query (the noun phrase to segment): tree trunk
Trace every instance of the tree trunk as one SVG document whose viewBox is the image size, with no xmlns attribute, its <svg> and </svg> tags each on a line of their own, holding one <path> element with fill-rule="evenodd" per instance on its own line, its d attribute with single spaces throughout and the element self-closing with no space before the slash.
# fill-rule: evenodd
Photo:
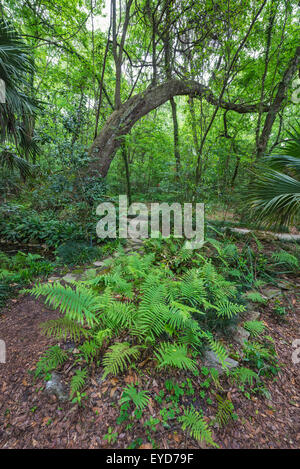
<svg viewBox="0 0 300 469">
<path fill-rule="evenodd" d="M 290 83 L 296 71 L 299 64 L 300 58 L 300 47 L 297 47 L 296 52 L 294 56 L 289 63 L 288 67 L 285 72 L 281 82 L 280 82 L 278 86 L 278 90 L 273 102 L 270 107 L 265 120 L 264 127 L 258 141 L 257 150 L 257 158 L 260 158 L 265 153 L 273 125 L 277 115 L 281 108 L 283 102 L 286 97 L 287 90 Z"/>
<path fill-rule="evenodd" d="M 176 167 L 176 174 L 178 178 L 180 173 L 181 162 L 179 146 L 179 133 L 178 129 L 177 110 L 175 100 L 171 97 L 170 101 L 172 112 L 173 128 L 174 148 L 174 152 Z"/>
</svg>

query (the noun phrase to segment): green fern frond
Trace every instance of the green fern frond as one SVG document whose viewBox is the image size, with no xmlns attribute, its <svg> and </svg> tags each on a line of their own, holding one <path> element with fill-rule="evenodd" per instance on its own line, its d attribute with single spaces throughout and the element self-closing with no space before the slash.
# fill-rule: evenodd
<svg viewBox="0 0 300 469">
<path fill-rule="evenodd" d="M 215 353 L 223 368 L 227 368 L 226 361 L 228 357 L 228 353 L 224 346 L 213 338 L 212 334 L 208 333 L 202 331 L 203 336 L 206 338 L 209 344 L 211 350 Z"/>
<path fill-rule="evenodd" d="M 253 385 L 254 381 L 258 379 L 258 374 L 252 370 L 249 369 L 244 367 L 240 367 L 235 369 L 232 373 L 233 378 L 243 384 L 247 384 L 251 386 Z"/>
<path fill-rule="evenodd" d="M 69 286 L 63 286 L 59 283 L 53 284 L 46 283 L 48 284 L 39 284 L 27 291 L 37 298 L 41 296 L 45 296 L 45 303 L 51 305 L 55 308 L 59 308 L 62 313 L 69 319 L 74 320 L 81 324 L 85 322 L 92 327 L 97 323 L 96 312 L 99 308 L 99 296 L 81 285 L 77 285 L 75 291 Z"/>
<path fill-rule="evenodd" d="M 175 367 L 181 369 L 194 371 L 192 372 L 197 373 L 198 370 L 196 361 L 188 357 L 187 352 L 187 346 L 174 343 L 175 344 L 164 342 L 160 344 L 160 345 L 154 353 L 157 359 L 159 369 L 163 368 L 167 368 L 169 366 Z"/>
<path fill-rule="evenodd" d="M 264 298 L 262 296 L 259 292 L 254 291 L 250 291 L 245 294 L 245 295 L 247 299 L 253 302 L 259 303 L 263 304 L 267 302 L 268 301 Z"/>
<path fill-rule="evenodd" d="M 273 253 L 271 257 L 274 260 L 278 263 L 283 264 L 284 264 L 293 268 L 295 268 L 299 267 L 299 260 L 293 255 L 283 250 L 281 250 L 281 251 Z"/>
<path fill-rule="evenodd" d="M 70 389 L 70 398 L 72 398 L 74 394 L 75 394 L 81 390 L 84 386 L 86 381 L 87 373 L 87 369 L 83 368 L 85 369 L 77 369 L 71 380 Z"/>
<path fill-rule="evenodd" d="M 137 359 L 140 353 L 140 346 L 132 346 L 127 342 L 122 343 L 116 343 L 110 347 L 104 356 L 103 360 L 104 370 L 103 379 L 109 374 L 116 375 L 124 371 L 133 359 Z"/>
<path fill-rule="evenodd" d="M 233 419 L 234 407 L 231 401 L 227 399 L 223 399 L 221 396 L 217 395 L 216 394 L 216 398 L 218 403 L 218 409 L 216 415 L 216 420 L 219 424 L 220 426 L 224 426 L 228 424 L 230 420 L 232 420 Z"/>
<path fill-rule="evenodd" d="M 148 391 L 137 391 L 135 387 L 132 385 L 128 385 L 128 386 L 124 388 L 121 399 L 120 400 L 120 404 L 124 404 L 124 403 L 132 401 L 136 408 L 140 409 L 140 410 L 144 409 L 147 405 L 149 401 Z"/>
<path fill-rule="evenodd" d="M 204 420 L 202 415 L 192 406 L 188 409 L 185 409 L 184 413 L 185 414 L 178 419 L 182 424 L 182 429 L 185 430 L 187 429 L 191 437 L 192 437 L 201 442 L 204 441 L 211 446 L 218 447 L 218 445 L 214 442 L 212 437 L 212 433 L 208 426 L 207 422 Z"/>
<path fill-rule="evenodd" d="M 101 317 L 102 322 L 111 329 L 117 330 L 122 329 L 131 329 L 133 325 L 135 316 L 135 309 L 133 305 L 127 302 L 113 301 L 103 314 Z"/>
<path fill-rule="evenodd" d="M 236 304 L 227 300 L 223 302 L 219 302 L 214 308 L 216 309 L 216 313 L 219 318 L 230 319 L 234 316 L 245 311 L 246 310 L 245 306 Z"/>
<path fill-rule="evenodd" d="M 64 339 L 64 340 L 68 337 L 74 341 L 79 341 L 82 337 L 86 338 L 91 335 L 91 332 L 85 329 L 73 320 L 65 317 L 63 318 L 55 319 L 45 322 L 40 325 L 41 330 L 44 335 L 55 338 L 59 340 Z"/>
<path fill-rule="evenodd" d="M 47 350 L 39 360 L 37 363 L 36 368 L 35 376 L 39 376 L 47 373 L 55 369 L 62 364 L 67 360 L 68 356 L 67 352 L 63 350 L 57 345 L 55 345 Z"/>
<path fill-rule="evenodd" d="M 265 326 L 263 322 L 261 321 L 246 321 L 243 326 L 250 334 L 251 336 L 256 337 L 260 335 L 264 332 Z"/>
<path fill-rule="evenodd" d="M 113 332 L 111 329 L 107 328 L 103 330 L 98 330 L 95 334 L 94 338 L 100 348 L 103 344 L 106 339 L 110 339 L 112 337 L 113 333 Z"/>
<path fill-rule="evenodd" d="M 79 349 L 86 362 L 88 363 L 92 362 L 99 353 L 101 348 L 97 340 L 88 340 L 83 343 L 83 344 L 79 346 Z"/>
</svg>

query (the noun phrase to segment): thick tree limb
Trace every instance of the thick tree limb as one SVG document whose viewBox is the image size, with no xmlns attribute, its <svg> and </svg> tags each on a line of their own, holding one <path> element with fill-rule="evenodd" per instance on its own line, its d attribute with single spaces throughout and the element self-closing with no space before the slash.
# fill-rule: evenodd
<svg viewBox="0 0 300 469">
<path fill-rule="evenodd" d="M 90 151 L 91 161 L 88 168 L 88 173 L 94 173 L 94 175 L 105 177 L 106 176 L 115 153 L 122 143 L 123 138 L 131 129 L 138 120 L 153 110 L 157 108 L 175 96 L 180 96 L 187 95 L 193 97 L 199 97 L 203 96 L 209 103 L 227 110 L 234 111 L 242 114 L 249 113 L 258 112 L 260 108 L 260 104 L 252 104 L 232 103 L 218 100 L 213 94 L 209 88 L 194 81 L 186 81 L 171 79 L 164 83 L 154 87 L 151 86 L 141 93 L 132 97 L 113 112 L 104 125 L 101 131 L 92 144 Z M 268 112 L 270 107 L 266 104 L 262 104 L 261 108 L 263 112 Z"/>
</svg>

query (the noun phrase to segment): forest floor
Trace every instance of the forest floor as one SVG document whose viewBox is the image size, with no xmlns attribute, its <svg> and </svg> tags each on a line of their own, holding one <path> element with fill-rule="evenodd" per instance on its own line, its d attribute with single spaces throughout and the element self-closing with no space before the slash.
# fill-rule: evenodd
<svg viewBox="0 0 300 469">
<path fill-rule="evenodd" d="M 58 313 L 48 308 L 42 303 L 22 293 L 17 299 L 11 300 L 0 318 L 1 337 L 7 344 L 7 364 L 0 364 L 0 448 L 128 448 L 134 441 L 138 442 L 137 448 L 206 448 L 205 444 L 200 444 L 183 432 L 175 419 L 169 421 L 169 429 L 158 423 L 151 434 L 152 443 L 146 438 L 144 423 L 150 416 L 159 418 L 160 406 L 155 398 L 170 375 L 155 372 L 150 363 L 141 363 L 138 370 L 131 369 L 122 376 L 101 380 L 99 370 L 93 369 L 86 390 L 88 398 L 81 407 L 70 402 L 60 402 L 56 396 L 45 394 L 45 381 L 32 377 L 36 363 L 45 350 L 52 344 L 50 339 L 41 335 L 39 325 L 46 320 L 58 317 Z M 300 338 L 300 316 L 299 291 L 300 285 L 295 277 L 291 279 L 295 288 L 281 291 L 283 304 L 289 309 L 288 315 L 282 320 L 272 315 L 272 300 L 256 309 L 260 312 L 268 333 L 275 341 L 275 346 L 281 368 L 277 376 L 266 381 L 266 387 L 270 394 L 269 398 L 259 394 L 246 396 L 223 376 L 220 382 L 234 405 L 238 420 L 233 421 L 223 428 L 213 427 L 213 438 L 220 448 L 300 448 L 300 387 L 299 364 L 292 363 L 293 341 Z M 125 424 L 116 426 L 116 420 L 119 415 L 118 402 L 124 386 L 138 381 L 144 390 L 148 391 L 151 397 L 148 405 L 141 419 L 137 420 L 130 431 L 125 430 Z M 205 399 L 198 398 L 206 419 L 210 421 L 215 413 L 214 405 L 207 406 Z M 62 381 L 69 382 L 71 369 L 68 363 L 59 370 Z M 109 427 L 118 433 L 116 442 L 109 444 L 105 438 Z M 185 372 L 172 372 L 172 378 L 179 381 L 185 378 Z M 192 380 L 195 390 L 200 390 L 200 378 L 195 376 Z M 189 405 L 191 397 L 183 395 L 181 404 Z M 213 389 L 207 394 L 214 400 Z M 290 280 L 286 276 L 281 280 Z"/>
</svg>

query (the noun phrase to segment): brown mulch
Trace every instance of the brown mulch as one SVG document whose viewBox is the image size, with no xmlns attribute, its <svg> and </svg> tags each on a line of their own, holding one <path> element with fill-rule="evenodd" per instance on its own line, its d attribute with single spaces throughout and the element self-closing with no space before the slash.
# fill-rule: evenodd
<svg viewBox="0 0 300 469">
<path fill-rule="evenodd" d="M 96 378 L 102 374 L 95 369 L 86 390 L 88 397 L 83 408 L 73 404 L 59 402 L 55 396 L 46 395 L 44 390 L 45 382 L 41 380 L 34 381 L 32 372 L 40 356 L 49 346 L 51 341 L 40 334 L 38 325 L 43 321 L 57 317 L 57 313 L 47 308 L 43 304 L 28 296 L 21 296 L 16 300 L 12 300 L 0 318 L 0 338 L 7 343 L 7 364 L 0 364 L 0 448 L 127 448 L 130 443 L 137 438 L 142 438 L 142 448 L 152 448 L 151 444 L 147 441 L 142 423 L 151 416 L 159 418 L 160 407 L 153 397 L 164 387 L 165 376 L 155 374 L 149 363 L 145 363 L 139 372 L 131 370 L 125 376 L 107 379 L 99 384 Z M 275 339 L 275 345 L 282 368 L 274 382 L 268 381 L 267 386 L 271 394 L 271 400 L 261 395 L 255 395 L 248 399 L 239 391 L 226 383 L 228 396 L 233 403 L 240 420 L 231 423 L 222 429 L 214 428 L 214 439 L 221 448 L 300 448 L 300 427 L 299 364 L 292 364 L 292 342 L 300 336 L 300 316 L 295 293 L 288 291 L 286 300 L 292 307 L 285 321 L 278 321 L 271 313 L 271 305 L 263 307 L 261 319 L 265 321 L 269 335 Z M 151 397 L 146 416 L 135 422 L 133 428 L 126 432 L 124 423 L 121 427 L 115 424 L 119 413 L 117 404 L 124 386 L 139 380 L 142 389 L 149 390 Z M 167 430 L 159 423 L 156 434 L 152 434 L 158 448 L 189 448 L 193 449 L 206 446 L 186 437 L 176 421 L 170 422 L 171 428 Z M 115 444 L 108 444 L 104 437 L 110 425 L 119 434 Z M 67 363 L 61 370 L 61 377 L 69 382 L 72 371 Z M 207 419 L 212 418 L 215 413 L 213 406 L 206 406 L 204 413 Z M 197 383 L 202 378 L 194 378 L 193 383 L 198 393 Z M 183 373 L 172 376 L 184 379 Z"/>
</svg>

